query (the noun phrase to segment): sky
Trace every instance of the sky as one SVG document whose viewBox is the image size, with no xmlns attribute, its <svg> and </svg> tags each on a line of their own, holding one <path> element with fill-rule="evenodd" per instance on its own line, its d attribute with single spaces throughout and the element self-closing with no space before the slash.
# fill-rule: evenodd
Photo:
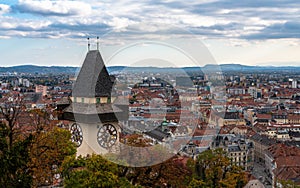
<svg viewBox="0 0 300 188">
<path fill-rule="evenodd" d="M 201 66 L 211 63 L 223 64 L 229 63 L 260 66 L 264 65 L 273 66 L 300 66 L 300 3 L 296 0 L 245 0 L 241 1 L 233 0 L 200 0 L 196 1 L 162 0 L 133 0 L 111 1 L 105 0 L 84 0 L 80 1 L 60 0 L 4 0 L 0 0 L 0 66 L 10 66 L 30 64 L 48 66 L 80 66 L 84 59 L 87 49 L 87 37 L 90 37 L 91 49 L 96 49 L 96 37 L 99 36 L 100 50 L 105 61 L 108 66 L 117 65 L 133 66 L 143 62 L 149 63 L 148 59 L 153 60 L 152 66 L 165 66 L 158 62 L 168 61 L 171 66 Z M 158 59 L 157 64 L 154 59 Z"/>
</svg>

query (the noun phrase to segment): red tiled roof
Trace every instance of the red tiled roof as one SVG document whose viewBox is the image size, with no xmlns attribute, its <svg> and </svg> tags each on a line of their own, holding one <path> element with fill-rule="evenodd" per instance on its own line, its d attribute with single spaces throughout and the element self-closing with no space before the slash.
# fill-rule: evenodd
<svg viewBox="0 0 300 188">
<path fill-rule="evenodd" d="M 280 144 L 276 144 L 269 147 L 268 150 L 273 157 L 276 163 L 277 167 L 274 171 L 275 174 L 278 179 L 285 180 L 289 180 L 293 179 L 300 182 L 300 162 L 299 164 L 300 158 L 300 149 L 296 147 L 292 146 L 287 146 L 282 143 L 278 143 Z"/>
<path fill-rule="evenodd" d="M 270 119 L 268 120 L 272 119 L 272 115 L 270 114 L 257 114 L 256 117 L 257 115 L 257 119 Z"/>
</svg>

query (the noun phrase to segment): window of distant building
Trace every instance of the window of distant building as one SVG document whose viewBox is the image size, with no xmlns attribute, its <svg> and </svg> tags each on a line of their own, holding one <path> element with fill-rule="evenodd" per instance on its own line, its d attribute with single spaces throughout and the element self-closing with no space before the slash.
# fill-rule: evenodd
<svg viewBox="0 0 300 188">
<path fill-rule="evenodd" d="M 76 103 L 77 102 L 77 98 L 75 96 L 74 98 L 74 102 Z"/>
<path fill-rule="evenodd" d="M 81 102 L 84 103 L 84 98 L 81 98 Z"/>
<path fill-rule="evenodd" d="M 111 103 L 111 97 L 108 97 L 107 102 L 107 103 Z"/>
</svg>

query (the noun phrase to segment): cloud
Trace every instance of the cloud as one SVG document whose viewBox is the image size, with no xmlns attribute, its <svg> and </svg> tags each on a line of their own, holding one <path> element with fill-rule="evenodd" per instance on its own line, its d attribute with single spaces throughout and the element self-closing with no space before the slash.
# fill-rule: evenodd
<svg viewBox="0 0 300 188">
<path fill-rule="evenodd" d="M 101 20 L 89 19 L 68 19 L 64 18 L 60 20 L 35 20 L 9 17 L 0 17 L 0 36 L 7 36 L 8 38 L 15 37 L 38 38 L 84 38 L 88 36 L 100 36 L 114 29 L 111 25 L 105 23 Z"/>
<path fill-rule="evenodd" d="M 155 38 L 154 34 L 159 36 L 171 34 L 183 37 L 189 33 L 203 37 L 209 38 L 238 39 L 258 39 L 262 40 L 272 38 L 300 38 L 296 29 L 293 29 L 291 25 L 296 26 L 300 11 L 295 0 L 289 0 L 285 1 L 277 0 L 247 0 L 243 1 L 221 0 L 188 1 L 170 0 L 156 0 L 150 1 L 128 0 L 116 1 L 80 0 L 19 0 L 16 4 L 10 5 L 0 4 L 0 36 L 11 36 L 11 33 L 17 34 L 21 34 L 26 37 L 68 37 L 72 38 L 83 37 L 90 35 L 101 35 L 113 30 L 128 36 L 127 38 L 132 38 L 138 34 L 142 34 L 148 37 Z M 9 17 L 2 15 L 5 11 L 6 13 L 11 9 Z M 183 29 L 179 30 L 174 30 L 174 26 Z M 23 14 L 25 18 L 21 17 Z"/>
<path fill-rule="evenodd" d="M 0 5 L 0 15 L 5 14 L 9 12 L 10 12 L 10 6 L 9 5 L 1 4 Z"/>
<path fill-rule="evenodd" d="M 106 23 L 114 29 L 119 30 L 121 30 L 128 27 L 128 26 L 136 23 L 136 22 L 127 18 L 123 18 L 113 17 L 112 20 L 111 20 L 107 22 L 104 23 Z"/>
<path fill-rule="evenodd" d="M 300 22 L 287 22 L 279 24 L 274 24 L 267 27 L 263 29 L 256 33 L 248 35 L 243 35 L 242 38 L 250 40 L 254 40 L 271 39 L 275 39 L 294 38 L 300 38 Z"/>
<path fill-rule="evenodd" d="M 90 5 L 86 3 L 78 1 L 70 1 L 58 0 L 54 1 L 46 0 L 20 0 L 18 4 L 14 6 L 15 11 L 17 11 L 23 13 L 35 14 L 45 16 L 77 16 L 88 15 L 90 14 L 92 9 Z"/>
<path fill-rule="evenodd" d="M 0 31 L 4 33 L 7 33 L 7 31 L 15 30 L 24 31 L 36 31 L 47 28 L 52 22 L 51 21 L 43 20 L 26 20 L 18 18 L 8 17 L 0 17 Z"/>
</svg>

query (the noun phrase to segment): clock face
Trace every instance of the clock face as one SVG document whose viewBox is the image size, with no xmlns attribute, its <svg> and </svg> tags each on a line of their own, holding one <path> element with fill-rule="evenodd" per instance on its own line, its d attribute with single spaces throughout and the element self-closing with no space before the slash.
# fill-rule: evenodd
<svg viewBox="0 0 300 188">
<path fill-rule="evenodd" d="M 113 146 L 117 140 L 117 131 L 115 127 L 113 125 L 109 124 L 104 124 L 99 130 L 97 134 L 97 140 L 99 145 L 104 148 L 109 148 Z"/>
<path fill-rule="evenodd" d="M 72 124 L 72 125 L 70 129 L 71 133 L 71 141 L 75 143 L 78 148 L 82 143 L 83 139 L 83 135 L 81 127 L 80 128 L 79 124 L 76 123 Z"/>
</svg>

